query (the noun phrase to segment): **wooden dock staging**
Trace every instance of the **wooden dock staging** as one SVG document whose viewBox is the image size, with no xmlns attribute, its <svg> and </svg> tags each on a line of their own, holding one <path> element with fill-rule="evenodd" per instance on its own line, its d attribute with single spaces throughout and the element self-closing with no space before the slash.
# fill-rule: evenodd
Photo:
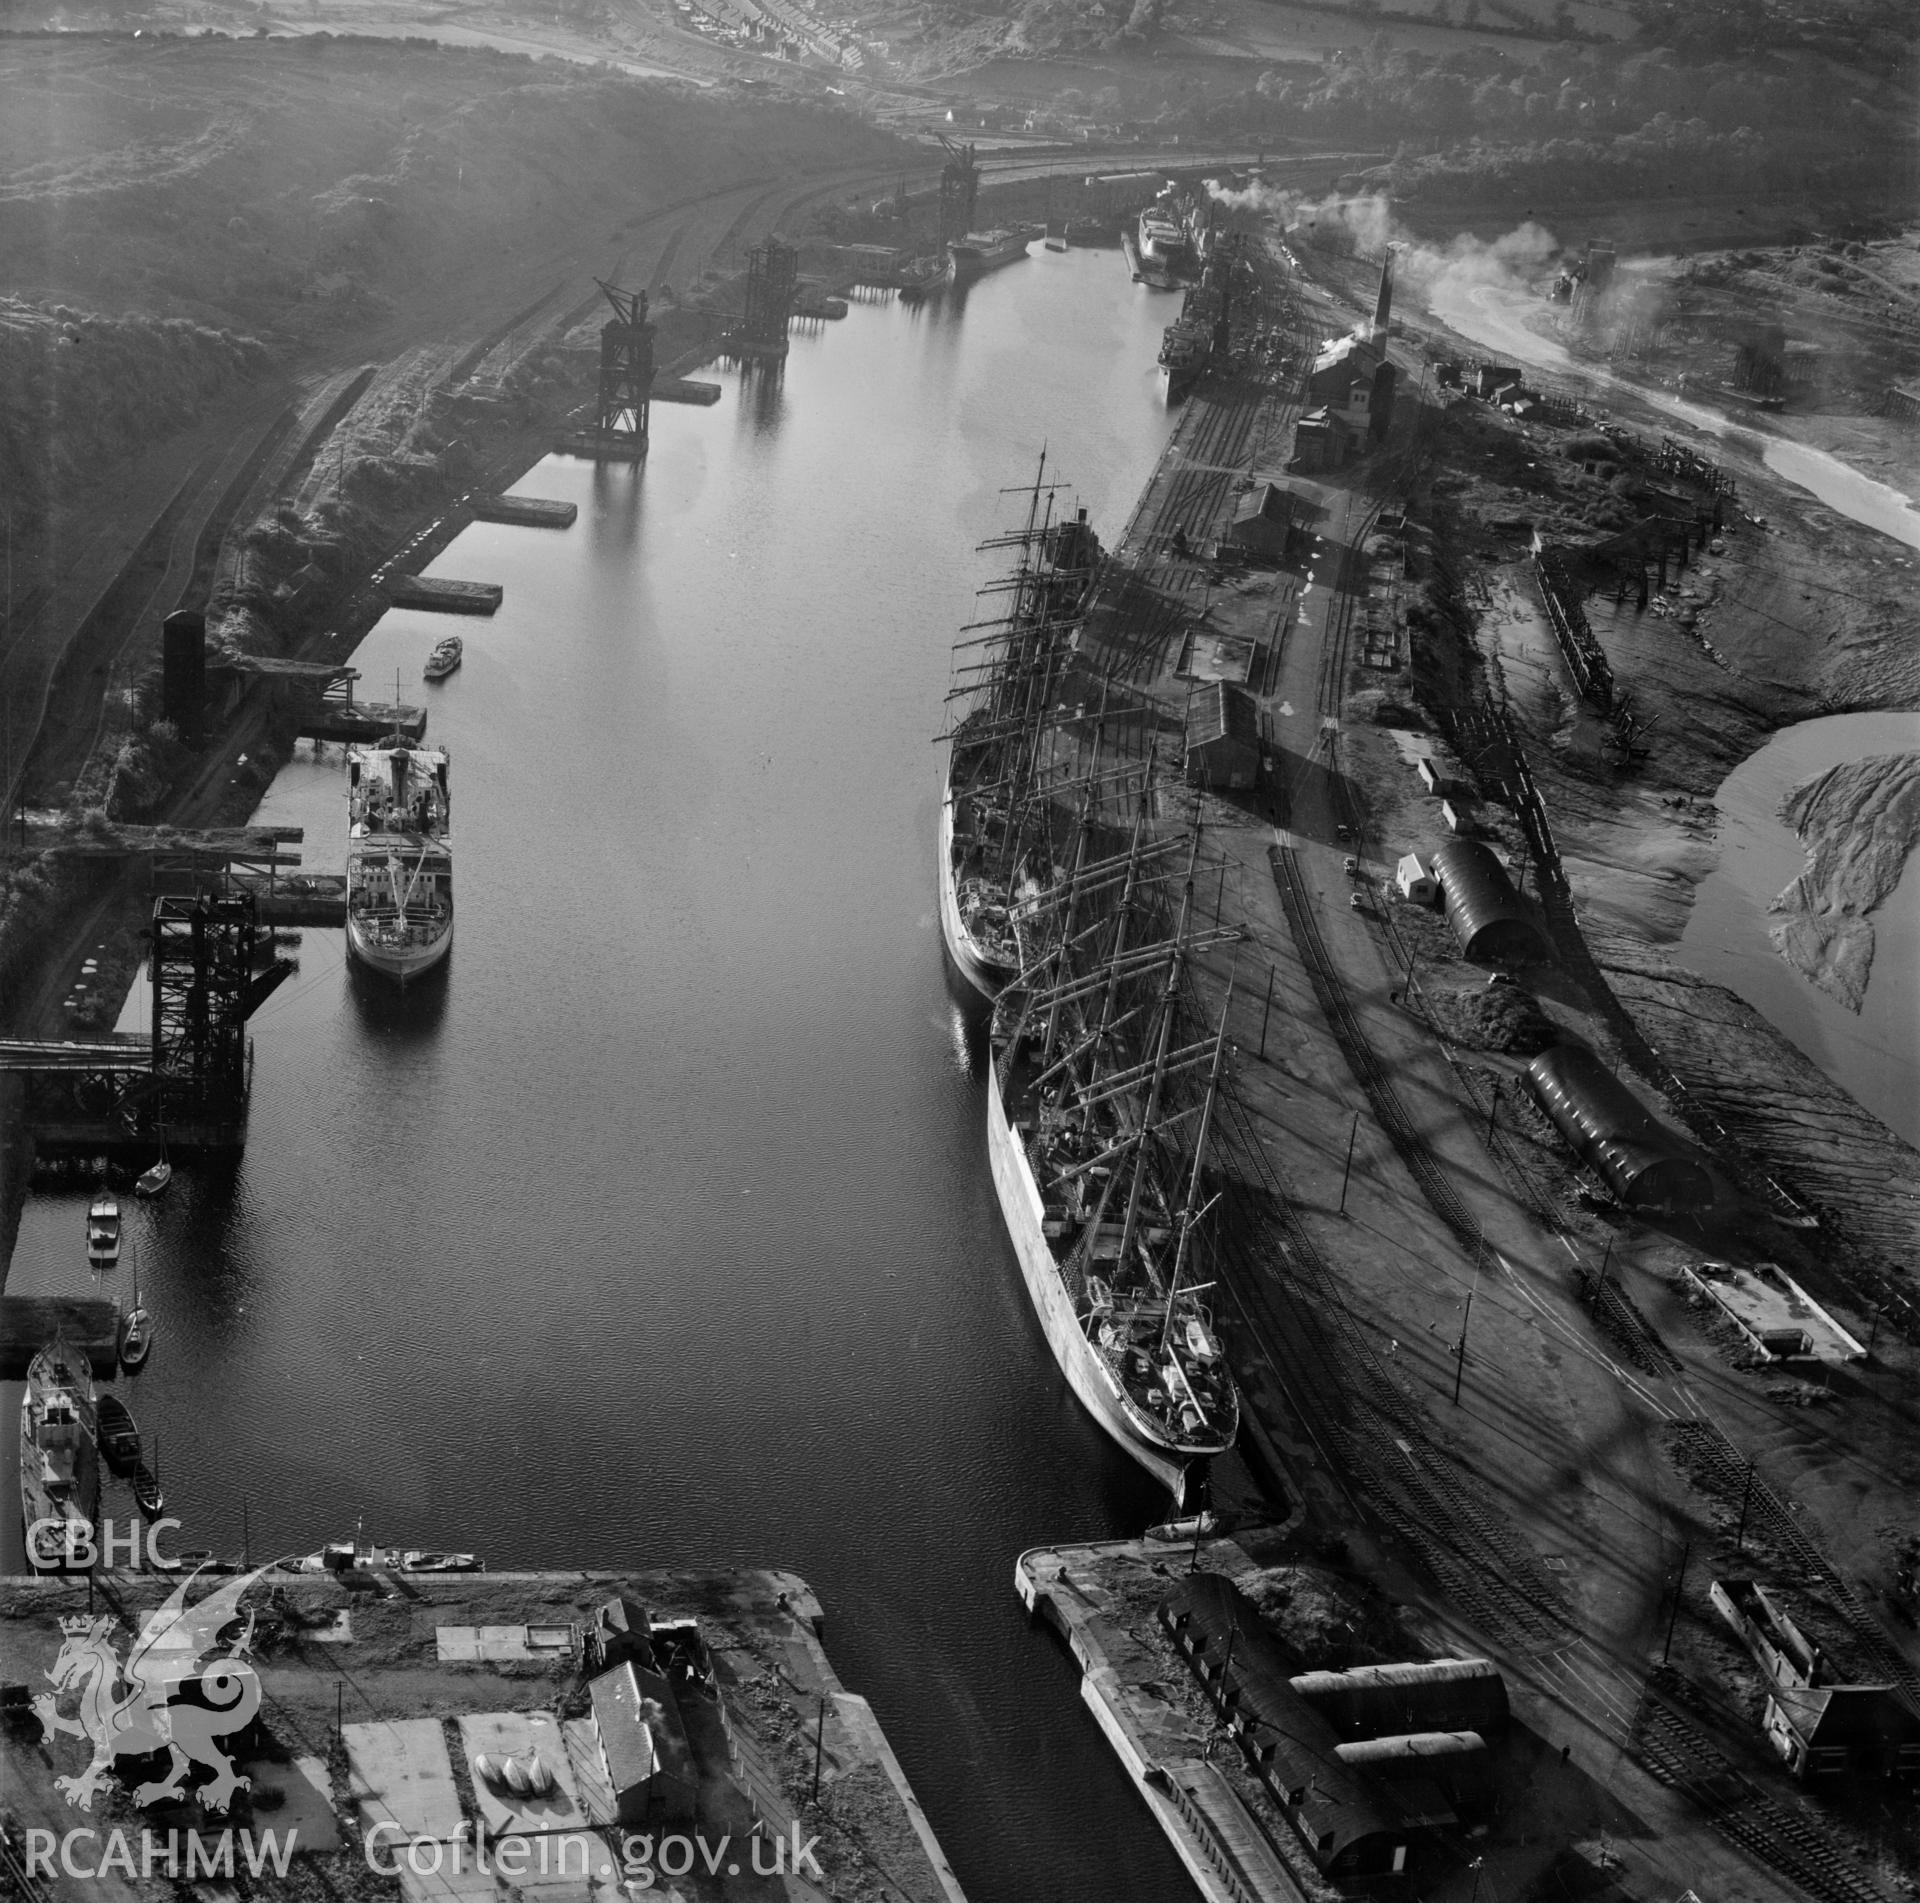
<svg viewBox="0 0 1920 1903">
<path fill-rule="evenodd" d="M 562 528 L 572 525 L 577 519 L 579 505 L 570 501 L 504 495 L 472 496 L 468 504 L 475 519 L 489 522 L 534 527 Z"/>
<path fill-rule="evenodd" d="M 492 615 L 504 599 L 501 585 L 394 573 L 381 584 L 392 605 L 428 611 L 476 615 Z"/>
<path fill-rule="evenodd" d="M 328 698 L 312 703 L 301 713 L 297 730 L 300 737 L 321 741 L 373 743 L 395 732 L 416 743 L 424 737 L 427 724 L 427 709 L 416 705 L 343 700 Z"/>
</svg>

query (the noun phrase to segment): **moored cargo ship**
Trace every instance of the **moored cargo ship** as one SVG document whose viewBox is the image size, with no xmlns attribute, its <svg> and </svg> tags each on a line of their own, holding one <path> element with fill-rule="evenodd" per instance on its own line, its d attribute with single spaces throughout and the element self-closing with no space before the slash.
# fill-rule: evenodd
<svg viewBox="0 0 1920 1903">
<path fill-rule="evenodd" d="M 1170 406 L 1183 400 L 1204 373 L 1211 356 L 1211 339 L 1208 329 L 1183 318 L 1165 330 L 1158 365 L 1163 400 Z"/>
<path fill-rule="evenodd" d="M 1211 204 L 1171 190 L 1142 210 L 1133 224 L 1123 230 L 1123 245 L 1134 280 L 1159 289 L 1177 289 L 1197 280 L 1212 248 L 1213 228 Z"/>
<path fill-rule="evenodd" d="M 949 241 L 947 248 L 947 279 L 950 284 L 962 284 L 1000 267 L 1025 258 L 1032 235 L 1028 230 L 998 229 L 982 233 L 970 233 L 963 239 Z"/>
<path fill-rule="evenodd" d="M 397 734 L 379 745 L 349 747 L 349 837 L 347 863 L 347 932 L 350 951 L 371 968 L 404 984 L 442 962 L 451 947 L 454 925 L 448 760 L 443 750 L 408 745 Z"/>
</svg>

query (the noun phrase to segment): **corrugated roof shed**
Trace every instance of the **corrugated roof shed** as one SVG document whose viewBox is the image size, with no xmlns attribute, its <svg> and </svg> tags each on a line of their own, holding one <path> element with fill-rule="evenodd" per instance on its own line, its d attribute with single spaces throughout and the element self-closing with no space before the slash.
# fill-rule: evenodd
<svg viewBox="0 0 1920 1903">
<path fill-rule="evenodd" d="M 1340 1761 L 1334 1730 L 1290 1687 L 1294 1664 L 1251 1604 L 1229 1578 L 1201 1572 L 1182 1580 L 1161 1607 L 1162 1622 L 1211 1683 L 1224 1676 L 1252 1767 L 1284 1809 L 1321 1870 L 1346 1873 L 1393 1868 L 1408 1839 L 1410 1825 L 1395 1795 L 1362 1770 Z"/>
<path fill-rule="evenodd" d="M 1211 740 L 1228 738 L 1259 747 L 1259 730 L 1257 709 L 1251 696 L 1225 682 L 1209 683 L 1194 694 L 1187 716 L 1187 743 L 1189 747 Z"/>
<path fill-rule="evenodd" d="M 646 1787 L 656 1774 L 659 1762 L 652 1730 L 634 1666 L 625 1661 L 591 1681 L 590 1696 L 611 1783 L 617 1797 L 637 1787 Z"/>
<path fill-rule="evenodd" d="M 1291 500 L 1288 493 L 1272 482 L 1258 483 L 1243 495 L 1235 508 L 1234 521 L 1236 525 L 1258 521 L 1264 521 L 1284 527 L 1291 518 Z"/>
<path fill-rule="evenodd" d="M 1355 1739 L 1414 1732 L 1499 1731 L 1508 1721 L 1510 1704 L 1499 1667 L 1482 1658 L 1451 1658 L 1354 1667 L 1346 1671 L 1303 1674 L 1291 1680 L 1294 1691 L 1309 1702 L 1344 1738 Z"/>
<path fill-rule="evenodd" d="M 1444 895 L 1448 919 L 1466 956 L 1520 964 L 1544 960 L 1550 955 L 1545 941 L 1495 853 L 1482 842 L 1454 837 L 1434 852 L 1433 871 Z"/>
<path fill-rule="evenodd" d="M 1577 1153 L 1597 1170 L 1614 1194 L 1630 1205 L 1671 1209 L 1705 1207 L 1714 1201 L 1713 1178 L 1684 1140 L 1667 1130 L 1594 1054 L 1580 1046 L 1560 1044 L 1538 1055 L 1529 1066 L 1527 1079 L 1543 1108 Z"/>
<path fill-rule="evenodd" d="M 1247 789 L 1257 784 L 1261 757 L 1258 711 L 1250 694 L 1222 680 L 1203 684 L 1189 703 L 1186 724 L 1186 775 L 1189 784 L 1214 788 Z"/>
</svg>

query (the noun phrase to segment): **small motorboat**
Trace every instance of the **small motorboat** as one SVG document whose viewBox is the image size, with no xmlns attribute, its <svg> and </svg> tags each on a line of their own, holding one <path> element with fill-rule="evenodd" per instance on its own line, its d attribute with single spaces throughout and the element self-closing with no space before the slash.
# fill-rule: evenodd
<svg viewBox="0 0 1920 1903">
<path fill-rule="evenodd" d="M 97 1269 L 108 1269 L 118 1263 L 121 1246 L 121 1217 L 117 1199 L 108 1192 L 94 1197 L 89 1209 L 87 1221 L 87 1245 L 89 1261 Z"/>
<path fill-rule="evenodd" d="M 424 678 L 430 681 L 444 679 L 460 666 L 463 658 L 463 641 L 458 635 L 450 635 L 440 640 L 432 650 L 423 670 Z"/>
<path fill-rule="evenodd" d="M 275 1563 L 282 1570 L 300 1573 L 337 1573 L 379 1571 L 426 1573 L 469 1573 L 485 1571 L 483 1563 L 474 1554 L 416 1549 L 382 1548 L 357 1536 L 354 1540 L 327 1541 L 318 1552 L 284 1558 Z"/>
<path fill-rule="evenodd" d="M 142 1516 L 150 1522 L 158 1518 L 164 1511 L 164 1496 L 157 1477 L 144 1465 L 139 1465 L 133 1475 L 132 1483 L 136 1504 Z"/>
<path fill-rule="evenodd" d="M 175 1556 L 156 1556 L 153 1561 L 154 1570 L 171 1573 L 176 1572 L 218 1574 L 233 1574 L 245 1570 L 241 1561 L 218 1558 L 211 1549 L 188 1549 Z"/>
<path fill-rule="evenodd" d="M 173 1172 L 171 1163 L 163 1156 L 138 1177 L 134 1186 L 137 1194 L 145 1198 L 154 1198 L 164 1192 L 171 1180 Z"/>
<path fill-rule="evenodd" d="M 97 1448 L 110 1471 L 117 1476 L 132 1479 L 140 1469 L 141 1451 L 137 1426 L 129 1409 L 114 1394 L 102 1393 L 97 1396 L 95 1407 L 95 1439 Z"/>
<path fill-rule="evenodd" d="M 137 1371 L 147 1358 L 152 1346 L 154 1323 L 151 1314 L 140 1302 L 138 1255 L 134 1259 L 133 1303 L 121 1320 L 118 1333 L 118 1357 L 121 1368 L 127 1372 Z"/>
<path fill-rule="evenodd" d="M 472 1553 L 425 1551 L 409 1549 L 399 1553 L 395 1562 L 396 1570 L 421 1573 L 472 1573 L 485 1571 L 483 1563 Z"/>
<path fill-rule="evenodd" d="M 154 1326 L 150 1311 L 137 1303 L 122 1318 L 119 1334 L 118 1355 L 121 1366 L 128 1370 L 136 1370 L 143 1365 L 151 1350 Z"/>
</svg>

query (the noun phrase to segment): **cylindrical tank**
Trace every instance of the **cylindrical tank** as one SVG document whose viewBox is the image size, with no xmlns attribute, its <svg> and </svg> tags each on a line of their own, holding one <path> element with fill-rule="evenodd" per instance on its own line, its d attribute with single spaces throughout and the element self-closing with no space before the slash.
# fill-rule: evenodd
<svg viewBox="0 0 1920 1903">
<path fill-rule="evenodd" d="M 1485 1740 L 1474 1730 L 1420 1732 L 1346 1742 L 1336 1745 L 1334 1755 L 1345 1763 L 1377 1767 L 1465 1757 L 1486 1752 Z"/>
<path fill-rule="evenodd" d="M 162 633 L 162 713 L 186 739 L 199 737 L 205 721 L 206 677 L 205 652 L 206 619 L 203 612 L 179 609 L 165 617 Z"/>
<path fill-rule="evenodd" d="M 1291 1688 L 1348 1740 L 1434 1731 L 1471 1731 L 1484 1735 L 1504 1728 L 1510 1711 L 1501 1673 L 1491 1661 L 1479 1659 L 1446 1659 L 1359 1667 L 1342 1672 L 1312 1672 L 1291 1678 Z"/>
</svg>

